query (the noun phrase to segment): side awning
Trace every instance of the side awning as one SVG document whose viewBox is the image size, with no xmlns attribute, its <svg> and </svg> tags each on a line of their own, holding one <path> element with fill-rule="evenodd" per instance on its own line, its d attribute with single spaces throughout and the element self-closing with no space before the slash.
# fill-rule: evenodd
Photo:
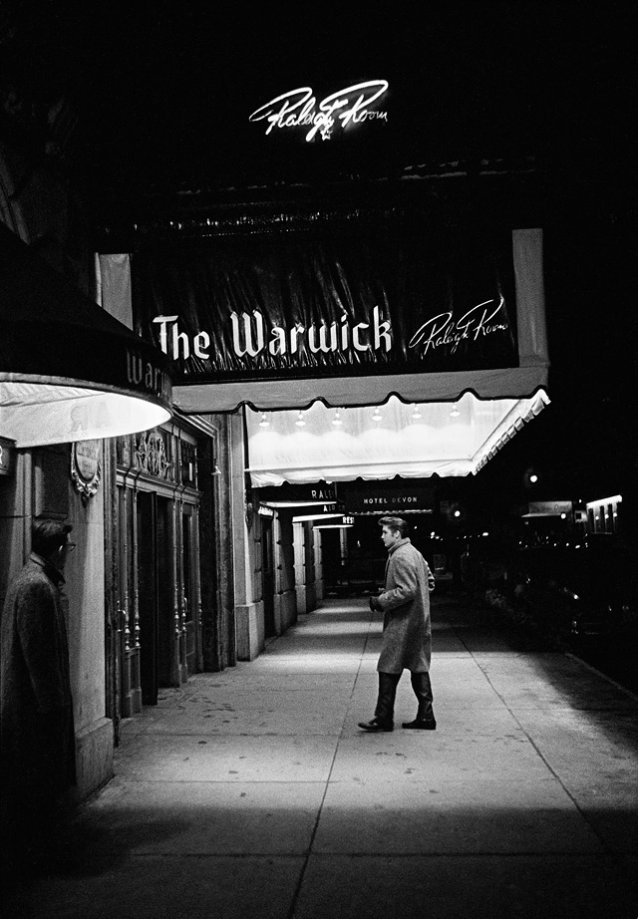
<svg viewBox="0 0 638 919">
<path fill-rule="evenodd" d="M 169 419 L 172 413 L 172 392 L 167 360 L 161 352 L 114 319 L 39 258 L 30 248 L 4 226 L 0 227 L 0 435 L 14 441 L 19 448 L 118 436 L 151 428 Z"/>
</svg>

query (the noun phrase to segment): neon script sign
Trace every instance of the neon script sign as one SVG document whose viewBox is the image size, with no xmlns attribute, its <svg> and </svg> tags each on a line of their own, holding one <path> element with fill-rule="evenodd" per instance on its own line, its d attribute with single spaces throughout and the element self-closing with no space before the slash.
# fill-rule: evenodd
<svg viewBox="0 0 638 919">
<path fill-rule="evenodd" d="M 372 80 L 350 86 L 333 93 L 318 101 L 310 87 L 301 87 L 280 95 L 260 107 L 250 115 L 249 122 L 267 121 L 266 135 L 272 134 L 273 130 L 308 129 L 304 139 L 308 142 L 313 141 L 318 133 L 322 140 L 332 139 L 335 127 L 344 130 L 351 126 L 374 120 L 387 121 L 387 111 L 376 108 L 376 103 L 387 92 L 389 84 L 384 80 Z"/>
</svg>

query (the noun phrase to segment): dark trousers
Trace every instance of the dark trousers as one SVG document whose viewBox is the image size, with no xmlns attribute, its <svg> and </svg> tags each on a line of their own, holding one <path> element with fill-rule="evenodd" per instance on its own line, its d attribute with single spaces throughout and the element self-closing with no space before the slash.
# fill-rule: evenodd
<svg viewBox="0 0 638 919">
<path fill-rule="evenodd" d="M 396 693 L 401 674 L 379 672 L 379 686 L 375 717 L 383 725 L 391 726 L 393 722 Z M 433 694 L 429 672 L 411 672 L 411 684 L 418 701 L 418 707 L 417 720 L 422 721 L 433 719 Z"/>
<path fill-rule="evenodd" d="M 381 724 L 385 726 L 393 726 L 394 708 L 397 687 L 402 674 L 379 672 L 379 683 L 377 703 L 375 710 L 375 719 Z"/>
<path fill-rule="evenodd" d="M 433 694 L 429 672 L 413 672 L 411 675 L 411 684 L 418 701 L 417 721 L 430 721 L 434 719 L 433 710 Z"/>
</svg>

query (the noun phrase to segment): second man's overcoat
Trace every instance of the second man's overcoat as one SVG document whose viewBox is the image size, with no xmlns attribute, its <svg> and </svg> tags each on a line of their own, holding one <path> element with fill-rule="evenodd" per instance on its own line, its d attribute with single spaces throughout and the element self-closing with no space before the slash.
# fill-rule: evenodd
<svg viewBox="0 0 638 919">
<path fill-rule="evenodd" d="M 385 576 L 385 589 L 376 599 L 384 614 L 382 648 L 376 669 L 380 672 L 401 674 L 404 668 L 414 672 L 429 672 L 431 659 L 431 641 L 430 592 L 434 587 L 434 578 L 424 557 L 412 544 L 410 538 L 403 538 L 389 550 Z"/>
<path fill-rule="evenodd" d="M 60 586 L 64 581 L 62 574 L 48 562 L 33 553 L 28 562 L 9 587 L 3 610 L 0 638 L 0 760 L 4 794 L 15 798 L 14 803 L 36 805 L 40 799 L 49 799 L 75 783 L 75 747 L 67 633 L 60 597 Z M 20 799 L 28 796 L 28 802 Z"/>
</svg>

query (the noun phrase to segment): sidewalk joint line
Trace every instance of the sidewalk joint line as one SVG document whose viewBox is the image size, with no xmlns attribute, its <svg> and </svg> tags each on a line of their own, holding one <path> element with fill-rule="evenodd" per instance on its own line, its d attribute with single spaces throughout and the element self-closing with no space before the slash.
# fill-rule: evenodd
<svg viewBox="0 0 638 919">
<path fill-rule="evenodd" d="M 326 780 L 323 794 L 317 812 L 308 847 L 293 896 L 288 914 L 288 919 L 295 919 L 296 908 L 304 881 L 310 858 L 313 853 L 313 848 L 330 782 L 332 776 L 340 742 L 343 736 L 344 728 L 349 715 L 351 702 L 354 696 L 356 684 L 359 676 L 370 636 L 370 630 L 373 623 L 373 614 L 371 610 L 368 620 L 368 632 L 359 659 L 359 663 L 351 687 L 349 699 L 344 714 L 341 729 L 336 742 L 332 759 Z"/>
</svg>

